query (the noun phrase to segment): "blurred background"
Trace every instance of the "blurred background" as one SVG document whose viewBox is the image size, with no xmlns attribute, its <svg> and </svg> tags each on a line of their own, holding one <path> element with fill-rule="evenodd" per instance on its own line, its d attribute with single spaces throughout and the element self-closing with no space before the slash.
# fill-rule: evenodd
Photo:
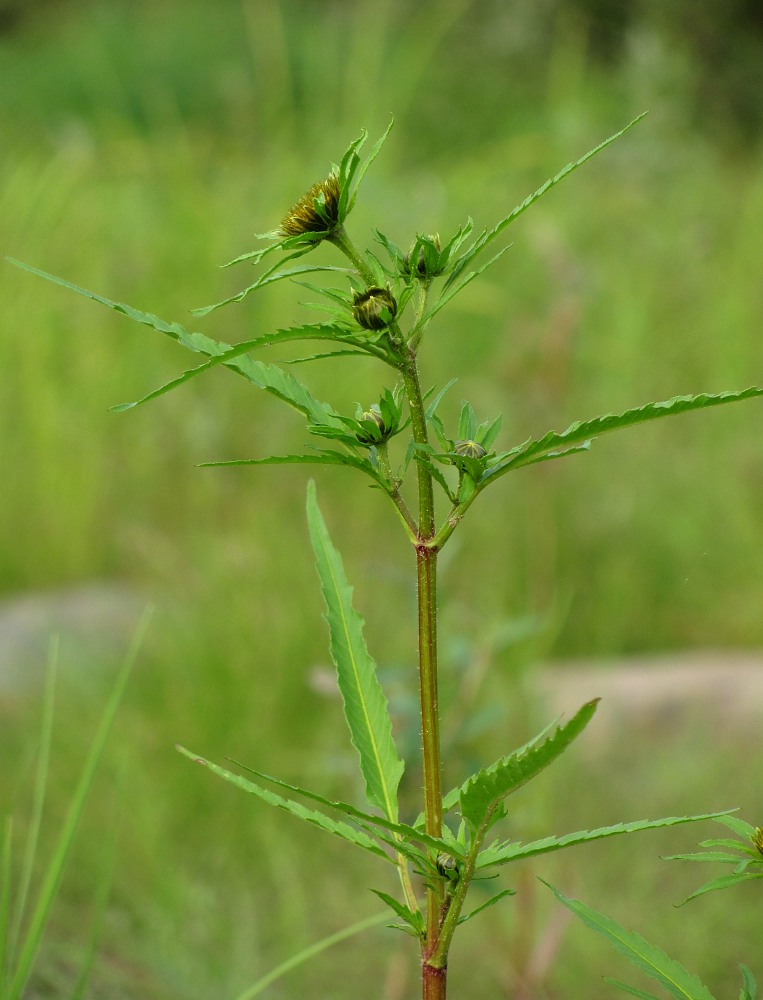
<svg viewBox="0 0 763 1000">
<path fill-rule="evenodd" d="M 248 285 L 252 271 L 217 266 L 250 249 L 365 126 L 375 140 L 394 113 L 395 129 L 365 182 L 350 230 L 366 246 L 376 226 L 405 248 L 416 231 L 450 234 L 471 215 L 478 230 L 491 225 L 554 173 L 646 109 L 647 120 L 519 219 L 503 260 L 442 313 L 422 356 L 426 384 L 460 378 L 442 408 L 450 420 L 467 397 L 483 419 L 504 413 L 503 448 L 582 418 L 684 393 L 743 388 L 763 380 L 761 238 L 763 215 L 763 12 L 756 2 L 563 0 L 358 0 L 0 0 L 0 248 L 5 253 L 113 298 L 233 343 L 299 320 L 305 291 L 280 285 L 199 321 L 188 313 Z M 278 962 L 319 938 L 379 909 L 366 886 L 395 891 L 387 870 L 196 770 L 172 748 L 178 741 L 220 762 L 228 755 L 341 799 L 358 798 L 352 754 L 326 674 L 326 631 L 304 523 L 304 469 L 196 469 L 204 461 L 282 453 L 301 447 L 305 431 L 295 414 L 220 369 L 132 413 L 110 415 L 108 406 L 139 397 L 195 362 L 182 348 L 93 304 L 3 264 L 0 268 L 0 465 L 0 799 L 21 845 L 27 828 L 48 633 L 61 632 L 61 676 L 43 849 L 52 842 L 132 630 L 147 602 L 156 609 L 69 866 L 30 997 L 68 997 L 88 941 L 93 902 L 116 837 L 114 884 L 88 996 L 102 1000 L 231 1000 Z M 763 643 L 761 404 L 748 402 L 605 437 L 586 455 L 521 471 L 484 495 L 444 555 L 441 600 L 447 783 L 522 742 L 552 716 L 538 692 L 546 664 L 672 654 L 753 655 Z M 706 826 L 589 847 L 502 877 L 522 893 L 466 927 L 451 959 L 454 997 L 608 997 L 601 975 L 624 970 L 587 932 L 564 928 L 531 873 L 543 874 L 661 944 L 724 996 L 736 989 L 738 961 L 755 966 L 760 925 L 749 886 L 675 910 L 671 906 L 711 874 L 659 861 L 712 832 Z M 628 713 L 517 798 L 511 833 L 522 839 L 631 819 L 740 806 L 748 822 L 762 822 L 760 717 L 712 723 L 679 707 L 640 719 Z M 380 496 L 343 470 L 316 472 L 321 504 L 348 569 L 409 761 L 405 790 L 413 814 L 418 790 L 412 553 Z M 379 928 L 340 946 L 271 987 L 266 997 L 403 1000 L 416 995 L 417 962 L 411 940 Z M 298 369 L 316 395 L 347 411 L 377 399 L 385 375 L 362 360 Z"/>
</svg>

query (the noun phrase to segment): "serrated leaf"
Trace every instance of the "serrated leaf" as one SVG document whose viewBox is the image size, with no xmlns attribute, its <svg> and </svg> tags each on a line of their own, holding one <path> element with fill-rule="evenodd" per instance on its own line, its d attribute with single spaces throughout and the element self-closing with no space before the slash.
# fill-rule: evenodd
<svg viewBox="0 0 763 1000">
<path fill-rule="evenodd" d="M 422 831 L 403 823 L 396 822 L 371 814 L 340 800 L 331 800 L 317 793 L 289 783 L 252 768 L 238 761 L 231 761 L 259 778 L 295 794 L 302 795 L 331 809 L 337 810 L 350 818 L 382 829 L 406 838 L 420 842 L 435 852 L 450 851 L 452 846 L 445 840 L 432 837 Z M 464 859 L 463 851 L 456 851 L 460 861 Z"/>
<path fill-rule="evenodd" d="M 352 589 L 347 581 L 341 557 L 331 541 L 317 502 L 315 484 L 311 481 L 308 487 L 307 511 L 310 534 L 327 609 L 332 657 L 337 668 L 338 680 L 353 744 L 358 752 L 369 803 L 378 807 L 389 820 L 396 822 L 398 817 L 397 790 L 405 765 L 396 752 L 386 698 L 378 679 L 377 668 L 367 649 L 363 635 L 363 619 L 352 606 Z"/>
<path fill-rule="evenodd" d="M 341 340 L 346 335 L 347 331 L 332 324 L 308 324 L 278 331 L 274 334 L 260 337 L 236 345 L 200 365 L 186 371 L 136 401 L 116 405 L 109 408 L 111 412 L 119 413 L 143 404 L 172 390 L 214 367 L 227 364 L 231 361 L 245 354 L 281 343 L 315 339 Z"/>
<path fill-rule="evenodd" d="M 709 892 L 730 888 L 740 883 L 757 879 L 763 879 L 763 872 L 759 873 L 741 872 L 720 876 L 705 883 L 678 904 L 680 906 Z"/>
<path fill-rule="evenodd" d="M 366 159 L 360 167 L 351 197 L 348 203 L 347 212 L 351 211 L 354 205 L 360 185 L 367 171 L 377 156 L 384 144 L 394 124 L 394 119 L 391 118 L 389 125 L 379 140 L 375 143 Z M 363 141 L 366 141 L 364 136 Z"/>
<path fill-rule="evenodd" d="M 502 899 L 508 896 L 516 895 L 516 890 L 512 889 L 506 889 L 491 897 L 485 902 L 466 914 L 459 917 L 458 924 L 462 924 L 471 919 L 488 908 L 494 905 Z"/>
<path fill-rule="evenodd" d="M 706 851 L 708 852 L 700 852 L 688 853 L 665 856 L 662 860 L 679 860 L 693 862 L 710 862 L 738 864 L 742 859 L 738 854 L 734 855 L 726 853 Z"/>
<path fill-rule="evenodd" d="M 274 365 L 256 361 L 247 355 L 220 362 L 226 367 L 241 375 L 257 387 L 274 395 L 303 413 L 315 424 L 330 423 L 338 417 L 330 407 L 316 400 L 305 386 L 289 374 Z M 138 310 L 126 304 L 113 301 L 58 277 L 10 258 L 6 258 L 10 262 L 27 271 L 116 311 L 173 339 L 193 351 L 211 357 L 217 357 L 235 349 L 229 344 L 215 340 L 200 333 L 189 332 L 179 323 L 165 321 L 155 315 Z"/>
<path fill-rule="evenodd" d="M 357 456 L 331 451 L 317 451 L 313 454 L 276 456 L 272 456 L 260 459 L 245 459 L 199 463 L 199 468 L 269 465 L 302 464 L 341 465 L 355 468 L 371 476 L 376 482 L 380 482 L 379 477 L 370 462 Z"/>
<path fill-rule="evenodd" d="M 723 392 L 716 394 L 703 393 L 696 395 L 677 396 L 665 401 L 649 403 L 617 414 L 607 414 L 588 420 L 574 423 L 562 432 L 549 432 L 540 439 L 528 441 L 498 456 L 498 463 L 487 470 L 481 478 L 480 486 L 515 468 L 538 461 L 540 457 L 556 457 L 548 454 L 561 446 L 567 450 L 568 446 L 589 440 L 603 433 L 635 425 L 663 417 L 763 396 L 763 388 L 751 387 L 744 390 Z"/>
<path fill-rule="evenodd" d="M 403 904 L 387 893 L 374 889 L 370 890 L 394 911 L 393 912 L 407 924 L 416 937 L 423 937 L 425 933 L 425 925 L 421 912 L 417 910 L 414 912 L 407 906 Z"/>
<path fill-rule="evenodd" d="M 551 836 L 523 844 L 519 842 L 497 842 L 490 845 L 480 854 L 477 864 L 478 869 L 507 863 L 520 859 L 549 853 L 584 843 L 626 834 L 694 822 L 717 819 L 716 813 L 691 816 L 669 817 L 653 820 L 642 820 L 616 824 L 592 830 L 583 830 L 560 836 Z"/>
<path fill-rule="evenodd" d="M 334 271 L 339 271 L 345 273 L 347 269 L 329 265 L 302 265 L 284 270 L 278 270 L 288 261 L 304 255 L 311 247 L 288 255 L 267 270 L 253 283 L 236 293 L 222 300 L 207 306 L 191 309 L 192 314 L 199 317 L 203 317 L 220 308 L 233 303 L 241 301 L 255 291 L 263 287 L 300 274 Z"/>
<path fill-rule="evenodd" d="M 661 985 L 677 1000 L 715 1000 L 712 995 L 698 977 L 690 973 L 678 962 L 669 958 L 661 949 L 649 943 L 637 933 L 628 931 L 615 921 L 601 914 L 577 900 L 568 898 L 548 883 L 544 882 L 552 891 L 560 902 L 592 929 L 606 938 L 621 954 Z"/>
<path fill-rule="evenodd" d="M 560 756 L 589 723 L 595 712 L 599 698 L 585 704 L 568 723 L 558 727 L 555 733 L 542 743 L 533 745 L 521 752 L 515 752 L 503 758 L 469 778 L 460 789 L 460 807 L 462 815 L 474 832 L 489 820 L 492 813 L 504 798 L 533 778 Z"/>
<path fill-rule="evenodd" d="M 272 805 L 312 824 L 388 861 L 392 860 L 381 846 L 368 835 L 344 822 L 332 819 L 320 811 L 308 808 L 299 803 L 279 795 L 242 776 L 229 771 L 194 753 L 179 744 L 175 749 L 194 762 L 206 767 L 212 772 L 224 780 Z"/>
<path fill-rule="evenodd" d="M 736 816 L 727 815 L 718 818 L 718 822 L 727 827 L 740 836 L 748 843 L 755 832 L 755 827 Z"/>
<path fill-rule="evenodd" d="M 451 281 L 508 226 L 551 189 L 562 180 L 623 135 L 643 118 L 645 114 L 641 114 L 622 129 L 608 138 L 575 161 L 567 165 L 553 177 L 549 179 L 539 188 L 493 227 L 490 231 L 482 233 L 474 243 L 454 264 L 454 270 L 446 285 Z"/>
</svg>

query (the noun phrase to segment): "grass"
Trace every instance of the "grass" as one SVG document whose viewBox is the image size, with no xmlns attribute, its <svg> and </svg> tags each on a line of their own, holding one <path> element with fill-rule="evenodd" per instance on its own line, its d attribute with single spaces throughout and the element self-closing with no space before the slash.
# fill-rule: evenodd
<svg viewBox="0 0 763 1000">
<path fill-rule="evenodd" d="M 271 227 L 303 187 L 306 163 L 321 177 L 329 158 L 364 125 L 374 129 L 396 111 L 396 130 L 365 185 L 371 203 L 352 228 L 362 238 L 378 204 L 391 205 L 387 231 L 405 245 L 413 225 L 447 234 L 470 214 L 486 225 L 558 168 L 647 106 L 653 113 L 638 131 L 516 225 L 513 249 L 477 294 L 467 292 L 438 335 L 470 376 L 452 391 L 451 413 L 463 394 L 505 414 L 506 441 L 653 398 L 761 382 L 759 247 L 763 210 L 760 158 L 732 155 L 681 127 L 680 105 L 666 100 L 655 77 L 598 77 L 563 31 L 527 74 L 511 73 L 486 43 L 492 23 L 475 21 L 471 4 L 434 5 L 360 4 L 352 16 L 338 4 L 303 16 L 293 2 L 219 5 L 220 48 L 200 8 L 95 6 L 90 15 L 3 39 L 0 186 L 1 250 L 96 290 L 184 322 L 188 308 L 217 300 L 246 282 L 246 269 L 218 272 L 215 265 L 253 246 L 251 233 Z M 93 996 L 189 999 L 234 995 L 311 940 L 309 915 L 315 898 L 331 900 L 331 933 L 361 917 L 352 904 L 368 875 L 363 864 L 210 781 L 171 750 L 176 742 L 239 758 L 345 798 L 348 748 L 339 733 L 339 705 L 306 682 L 326 658 L 319 594 L 305 550 L 304 479 L 298 470 L 197 470 L 196 462 L 291 449 L 302 436 L 276 406 L 219 372 L 132 414 L 111 416 L 106 407 L 141 395 L 187 365 L 181 352 L 104 311 L 0 266 L 1 468 L 13 470 L 0 494 L 0 590 L 8 596 L 96 579 L 127 581 L 160 606 L 69 867 L 40 981 L 65 982 L 72 954 L 87 943 L 75 933 L 95 879 L 91 857 L 120 796 L 119 856 Z M 468 588 L 443 571 L 445 636 L 455 689 L 470 655 L 464 643 L 483 625 L 537 615 L 542 629 L 501 651 L 477 705 L 523 705 L 516 679 L 540 656 L 615 654 L 698 646 L 757 648 L 763 642 L 759 436 L 755 403 L 653 427 L 570 462 L 525 471 L 483 500 L 455 555 L 472 572 Z M 636 766 L 625 754 L 580 763 L 584 777 L 552 778 L 519 819 L 571 829 L 617 818 L 742 804 L 749 820 L 761 812 L 756 745 L 709 750 L 701 734 L 684 749 L 660 745 Z M 693 842 L 688 831 L 659 846 L 655 838 L 575 855 L 575 893 L 643 931 L 730 996 L 738 959 L 754 960 L 757 938 L 743 906 L 719 897 L 676 915 L 668 905 L 686 894 L 675 865 L 658 867 L 668 886 L 655 883 L 656 856 Z M 407 548 L 394 523 L 377 527 L 378 496 L 339 481 L 342 471 L 318 476 L 322 502 L 364 610 L 378 604 L 413 618 L 413 597 L 398 580 Z M 62 638 L 62 727 L 53 749 L 49 809 L 63 815 L 112 665 L 75 662 Z M 384 1000 L 395 1000 L 414 979 L 391 934 L 372 929 L 373 949 L 360 938 L 341 946 L 358 958 L 354 976 L 336 986 L 331 951 L 272 987 L 267 997 L 298 997 L 317 984 L 341 1000 L 372 979 Z M 548 994 L 596 996 L 605 963 L 597 944 L 571 928 Z M 273 325 L 284 303 L 277 290 L 198 322 L 198 328 L 234 342 Z M 379 616 L 369 614 L 368 636 L 405 720 L 409 636 L 388 635 Z M 515 745 L 534 728 L 503 706 L 484 732 L 459 734 L 461 753 L 483 760 L 500 751 L 510 722 Z M 314 376 L 315 393 L 364 402 L 377 387 L 372 373 L 346 365 Z M 37 706 L 0 704 L 2 759 L 23 760 Z M 485 996 L 508 987 L 504 949 L 513 910 L 494 915 Z M 24 774 L 11 768 L 0 779 L 2 802 L 23 800 Z M 341 38 L 350 48 L 344 77 L 327 76 Z M 497 555 L 484 573 L 486 546 Z"/>
</svg>

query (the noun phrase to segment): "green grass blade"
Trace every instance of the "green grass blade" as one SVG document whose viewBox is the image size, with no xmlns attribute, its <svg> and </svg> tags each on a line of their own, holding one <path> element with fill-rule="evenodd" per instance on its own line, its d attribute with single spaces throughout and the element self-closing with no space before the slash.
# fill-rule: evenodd
<svg viewBox="0 0 763 1000">
<path fill-rule="evenodd" d="M 560 837 L 551 836 L 524 844 L 517 842 L 491 844 L 480 856 L 477 867 L 484 868 L 557 851 L 580 844 L 631 833 L 701 821 L 716 819 L 718 814 L 712 813 L 691 816 L 669 817 L 653 820 L 642 820 L 616 824 L 592 830 L 577 831 Z"/>
<path fill-rule="evenodd" d="M 591 928 L 609 940 L 612 945 L 635 965 L 660 984 L 677 1000 L 714 1000 L 713 996 L 699 979 L 688 971 L 678 962 L 669 958 L 662 950 L 646 941 L 638 934 L 628 931 L 615 921 L 599 913 L 577 900 L 569 899 L 548 883 L 543 883 L 548 885 L 559 901 Z"/>
<path fill-rule="evenodd" d="M 567 451 L 569 446 L 587 442 L 599 434 L 635 425 L 659 418 L 763 396 L 763 388 L 751 387 L 743 390 L 718 393 L 677 396 L 665 401 L 649 403 L 617 414 L 607 414 L 588 420 L 574 423 L 562 432 L 550 432 L 536 440 L 530 440 L 499 456 L 499 461 L 484 474 L 480 481 L 481 486 L 513 469 L 538 461 L 540 457 L 555 457 L 547 454 L 561 447 Z"/>
<path fill-rule="evenodd" d="M 743 984 L 739 1000 L 756 1000 L 757 990 L 757 985 L 754 977 L 751 971 L 744 965 L 739 965 L 742 976 Z"/>
<path fill-rule="evenodd" d="M 7 958 L 10 967 L 13 967 L 22 925 L 26 916 L 28 898 L 36 856 L 48 779 L 55 699 L 55 688 L 58 662 L 59 640 L 55 635 L 50 642 L 48 669 L 46 678 L 37 767 L 35 779 L 31 822 L 24 849 L 20 883 L 9 934 Z"/>
<path fill-rule="evenodd" d="M 305 821 L 389 861 L 393 861 L 379 845 L 369 836 L 346 823 L 334 820 L 317 810 L 310 809 L 299 803 L 283 797 L 240 775 L 235 774 L 179 745 L 175 748 L 190 760 L 207 768 L 222 779 L 276 807 L 281 809 Z"/>
<path fill-rule="evenodd" d="M 35 906 L 24 934 L 24 940 L 14 972 L 8 1000 L 20 1000 L 28 981 L 52 904 L 56 896 L 66 862 L 93 779 L 125 688 L 147 628 L 151 612 L 147 612 L 142 618 L 123 664 L 119 671 L 93 740 L 51 858 L 44 875 Z"/>
<path fill-rule="evenodd" d="M 347 581 L 341 557 L 332 543 L 317 503 L 315 486 L 312 480 L 308 486 L 307 511 L 310 534 L 327 611 L 332 657 L 338 672 L 338 681 L 353 744 L 358 752 L 369 803 L 378 807 L 389 820 L 396 822 L 398 817 L 397 790 L 404 766 L 395 748 L 386 698 L 378 680 L 376 664 L 368 652 L 363 635 L 363 619 L 352 606 L 352 589 Z"/>
<path fill-rule="evenodd" d="M 314 399 L 307 388 L 292 376 L 274 365 L 256 361 L 246 355 L 221 362 L 224 366 L 243 376 L 255 386 L 274 395 L 301 412 L 316 424 L 333 422 L 336 417 L 330 407 Z M 155 315 L 138 310 L 126 304 L 113 301 L 48 273 L 9 257 L 9 262 L 29 272 L 85 297 L 171 338 L 191 350 L 209 357 L 217 357 L 235 349 L 229 344 L 215 340 L 200 333 L 189 332 L 179 323 L 165 321 Z"/>
<path fill-rule="evenodd" d="M 12 859 L 12 845 L 13 823 L 12 816 L 8 816 L 5 821 L 2 845 L 2 851 L 0 855 L 0 996 L 6 996 L 10 971 L 8 943 L 10 923 Z"/>
<path fill-rule="evenodd" d="M 585 728 L 593 716 L 598 703 L 596 699 L 585 704 L 568 723 L 558 727 L 553 735 L 541 743 L 502 758 L 471 776 L 460 789 L 460 806 L 462 815 L 473 830 L 478 829 L 505 797 L 529 781 L 558 758 Z"/>
<path fill-rule="evenodd" d="M 355 935 L 373 927 L 381 925 L 390 918 L 386 911 L 372 917 L 362 920 L 311 945 L 285 961 L 238 995 L 234 1000 L 250 1000 L 259 995 L 269 986 L 300 965 L 331 947 Z"/>
</svg>

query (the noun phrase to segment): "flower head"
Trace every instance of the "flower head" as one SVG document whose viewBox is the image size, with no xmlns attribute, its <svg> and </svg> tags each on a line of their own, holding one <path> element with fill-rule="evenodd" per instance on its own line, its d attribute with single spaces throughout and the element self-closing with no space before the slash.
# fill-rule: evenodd
<svg viewBox="0 0 763 1000">
<path fill-rule="evenodd" d="M 309 189 L 289 210 L 281 222 L 279 231 L 282 236 L 289 237 L 312 234 L 330 235 L 340 224 L 339 213 L 340 189 L 338 175 L 334 171 L 324 180 L 313 184 Z"/>
<path fill-rule="evenodd" d="M 397 311 L 397 302 L 388 289 L 374 286 L 354 295 L 352 311 L 354 317 L 361 327 L 368 330 L 381 330 L 388 326 L 393 321 Z"/>
</svg>

